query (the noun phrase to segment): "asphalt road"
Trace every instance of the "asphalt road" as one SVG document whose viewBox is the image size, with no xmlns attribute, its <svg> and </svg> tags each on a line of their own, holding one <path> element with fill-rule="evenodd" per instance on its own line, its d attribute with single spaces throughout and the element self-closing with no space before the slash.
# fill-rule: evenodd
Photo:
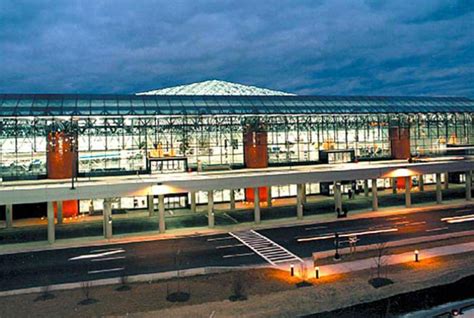
<svg viewBox="0 0 474 318">
<path fill-rule="evenodd" d="M 64 249 L 49 251 L 0 255 L 0 290 L 7 290 L 54 284 L 166 271 L 207 266 L 237 266 L 266 263 L 266 260 L 236 238 L 228 234 L 199 236 L 175 239 L 79 248 Z M 423 236 L 470 230 L 474 229 L 474 212 L 472 208 L 442 209 L 428 212 L 352 220 L 341 220 L 336 222 L 262 230 L 257 232 L 301 258 L 310 257 L 314 251 L 334 250 L 334 233 L 338 231 L 343 241 L 356 234 L 359 240 L 358 246 Z M 472 218 L 452 219 L 449 223 L 441 218 L 472 215 Z M 257 250 L 267 247 L 255 244 Z M 278 256 L 279 251 L 273 252 Z"/>
</svg>

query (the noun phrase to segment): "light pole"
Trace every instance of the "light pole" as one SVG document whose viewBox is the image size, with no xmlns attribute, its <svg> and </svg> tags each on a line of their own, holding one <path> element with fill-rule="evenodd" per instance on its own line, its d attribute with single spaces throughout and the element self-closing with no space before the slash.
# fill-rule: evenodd
<svg viewBox="0 0 474 318">
<path fill-rule="evenodd" d="M 340 255 L 338 250 L 339 244 L 339 235 L 336 231 L 335 236 L 335 241 L 334 239 L 335 248 L 335 252 L 334 259 L 335 261 L 339 261 L 340 259 Z"/>
</svg>

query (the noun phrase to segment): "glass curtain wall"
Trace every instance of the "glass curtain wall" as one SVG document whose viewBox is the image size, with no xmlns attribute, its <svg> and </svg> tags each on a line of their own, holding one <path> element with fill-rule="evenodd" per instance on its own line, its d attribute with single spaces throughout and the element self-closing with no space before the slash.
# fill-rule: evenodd
<svg viewBox="0 0 474 318">
<path fill-rule="evenodd" d="M 83 174 L 102 174 L 131 173 L 146 170 L 146 155 L 154 149 L 162 156 L 175 156 L 186 157 L 190 168 L 195 168 L 199 160 L 204 165 L 228 165 L 236 168 L 244 166 L 243 145 L 243 127 L 256 120 L 256 116 L 114 116 L 99 115 L 77 118 L 79 142 L 79 172 Z M 363 160 L 390 157 L 390 147 L 389 126 L 405 127 L 410 130 L 411 153 L 415 155 L 436 154 L 445 154 L 450 147 L 474 145 L 474 130 L 472 113 L 427 113 L 423 114 L 313 115 L 278 115 L 260 116 L 258 121 L 263 123 L 268 135 L 269 164 L 319 162 L 319 151 L 353 149 L 357 158 Z M 70 121 L 71 117 L 9 117 L 0 118 L 0 176 L 4 178 L 41 177 L 46 176 L 46 137 L 52 124 L 59 121 Z"/>
</svg>

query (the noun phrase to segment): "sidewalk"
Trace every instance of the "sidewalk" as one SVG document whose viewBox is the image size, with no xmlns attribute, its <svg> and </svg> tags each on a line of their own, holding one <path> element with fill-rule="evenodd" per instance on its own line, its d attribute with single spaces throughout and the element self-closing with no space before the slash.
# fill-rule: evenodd
<svg viewBox="0 0 474 318">
<path fill-rule="evenodd" d="M 374 268 L 374 257 L 365 259 L 328 265 L 320 266 L 320 277 L 341 274 Z M 470 252 L 474 252 L 474 242 L 470 242 L 453 245 L 443 246 L 421 250 L 419 250 L 419 263 L 421 264 L 424 260 L 436 257 L 466 253 Z M 396 265 L 406 263 L 415 263 L 415 256 L 414 251 L 398 254 L 389 254 L 384 256 L 384 266 Z M 307 260 L 306 263 L 307 268 L 313 268 L 314 266 L 311 260 Z M 310 278 L 315 278 L 315 273 L 313 269 L 311 272 Z M 279 268 L 283 270 L 288 270 L 288 266 Z"/>
<path fill-rule="evenodd" d="M 350 212 L 348 217 L 343 219 L 336 219 L 333 213 L 327 214 L 319 214 L 307 216 L 302 220 L 297 220 L 296 217 L 290 218 L 269 220 L 257 225 L 252 222 L 238 224 L 226 226 L 216 226 L 213 230 L 206 227 L 183 228 L 168 230 L 164 234 L 149 232 L 136 233 L 121 235 L 116 235 L 108 241 L 101 236 L 84 237 L 58 240 L 52 246 L 45 241 L 0 245 L 0 255 L 19 253 L 82 247 L 93 246 L 102 246 L 106 245 L 161 240 L 162 239 L 171 239 L 196 236 L 219 234 L 250 229 L 268 229 L 278 227 L 290 227 L 300 225 L 319 223 L 327 223 L 350 220 L 381 217 L 392 215 L 401 215 L 411 213 L 417 213 L 433 211 L 438 209 L 472 207 L 474 206 L 474 202 L 469 202 L 462 200 L 453 200 L 448 204 L 443 204 L 439 205 L 431 204 L 418 205 L 412 208 L 396 207 L 382 208 L 375 212 L 370 210 L 363 210 Z"/>
</svg>

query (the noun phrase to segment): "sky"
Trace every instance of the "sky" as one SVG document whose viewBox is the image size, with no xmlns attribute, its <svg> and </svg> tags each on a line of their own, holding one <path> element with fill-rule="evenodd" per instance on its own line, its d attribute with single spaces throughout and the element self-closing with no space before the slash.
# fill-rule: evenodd
<svg viewBox="0 0 474 318">
<path fill-rule="evenodd" d="M 474 97 L 474 0 L 283 0 L 191 1 L 171 0 L 162 1 L 140 0 L 0 0 L 0 93 L 131 93 L 212 79 L 217 79 L 269 88 L 304 95 L 421 95 Z"/>
</svg>

